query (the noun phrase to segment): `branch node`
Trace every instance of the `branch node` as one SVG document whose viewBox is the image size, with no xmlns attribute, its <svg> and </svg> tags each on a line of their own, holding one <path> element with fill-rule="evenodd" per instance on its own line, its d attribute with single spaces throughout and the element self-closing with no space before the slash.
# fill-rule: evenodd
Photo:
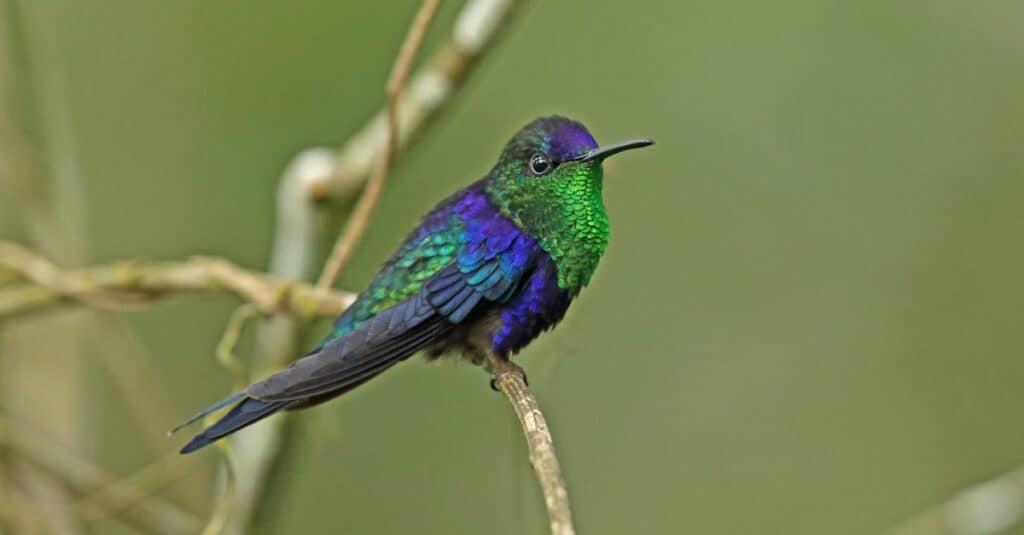
<svg viewBox="0 0 1024 535">
<path fill-rule="evenodd" d="M 312 147 L 304 150 L 295 156 L 284 175 L 286 180 L 290 179 L 296 181 L 307 195 L 308 199 L 316 201 L 325 198 L 330 190 L 330 180 L 335 171 L 336 161 L 334 150 L 323 147 Z"/>
</svg>

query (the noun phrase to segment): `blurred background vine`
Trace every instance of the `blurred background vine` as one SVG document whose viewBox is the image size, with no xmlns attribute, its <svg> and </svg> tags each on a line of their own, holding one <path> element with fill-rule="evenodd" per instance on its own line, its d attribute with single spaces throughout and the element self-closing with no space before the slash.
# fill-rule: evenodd
<svg viewBox="0 0 1024 535">
<path fill-rule="evenodd" d="M 364 242 L 340 276 L 339 288 L 359 288 L 425 208 L 486 170 L 513 129 L 538 114 L 560 112 L 585 120 L 600 141 L 651 135 L 660 150 L 608 166 L 605 194 L 614 229 L 610 249 L 594 282 L 557 333 L 543 338 L 520 357 L 556 434 L 581 533 L 606 533 L 1022 533 L 1024 441 L 1020 303 L 1024 300 L 1024 150 L 1020 150 L 1024 114 L 1024 3 L 786 1 L 756 6 L 696 0 L 680 2 L 535 2 L 525 6 L 424 134 L 397 161 Z M 359 2 L 3 0 L 0 7 L 0 239 L 24 244 L 64 268 L 79 268 L 129 259 L 169 261 L 210 254 L 262 272 L 273 253 L 279 180 L 296 156 L 309 147 L 336 147 L 368 124 L 385 103 L 382 87 L 418 0 L 371 7 Z M 0 528 L 10 533 L 195 533 L 206 525 L 224 484 L 218 454 L 180 459 L 163 432 L 232 387 L 214 352 L 237 298 L 203 295 L 170 297 L 134 312 L 68 307 L 0 319 Z M 247 530 L 270 533 L 545 533 L 548 527 L 525 460 L 518 428 L 479 370 L 412 360 L 369 386 L 291 421 L 295 429 L 270 493 L 272 505 Z M 464 3 L 444 2 L 422 48 L 422 69 L 452 40 Z M 244 330 L 235 351 L 247 368 L 265 348 L 263 320 Z M 335 194 L 316 214 L 330 230 L 351 208 L 356 189 Z M 0 268 L 0 291 L 25 282 Z"/>
</svg>

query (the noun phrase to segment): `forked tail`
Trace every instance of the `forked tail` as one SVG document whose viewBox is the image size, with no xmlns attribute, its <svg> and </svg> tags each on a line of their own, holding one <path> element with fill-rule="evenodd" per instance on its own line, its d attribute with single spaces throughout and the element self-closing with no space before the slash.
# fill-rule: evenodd
<svg viewBox="0 0 1024 535">
<path fill-rule="evenodd" d="M 248 397 L 243 392 L 234 395 L 210 407 L 176 428 L 172 432 L 198 420 L 219 409 L 241 399 L 230 411 L 213 425 L 198 434 L 181 449 L 179 453 L 188 454 L 232 433 L 267 417 L 287 407 L 289 403 L 284 401 L 268 402 Z"/>
</svg>

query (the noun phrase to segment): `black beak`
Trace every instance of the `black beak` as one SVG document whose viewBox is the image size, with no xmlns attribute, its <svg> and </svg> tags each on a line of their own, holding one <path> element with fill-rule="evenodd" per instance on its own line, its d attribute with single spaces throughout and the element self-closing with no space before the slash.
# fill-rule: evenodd
<svg viewBox="0 0 1024 535">
<path fill-rule="evenodd" d="M 609 156 L 625 151 L 649 146 L 655 144 L 652 139 L 646 138 L 618 143 L 601 147 L 591 150 L 575 159 L 577 162 L 585 162 L 593 160 L 601 161 Z"/>
</svg>

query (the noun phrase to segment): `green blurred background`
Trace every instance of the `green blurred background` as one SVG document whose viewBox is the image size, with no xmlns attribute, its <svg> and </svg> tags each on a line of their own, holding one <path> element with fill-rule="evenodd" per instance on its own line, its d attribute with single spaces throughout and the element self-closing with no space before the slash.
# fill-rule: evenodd
<svg viewBox="0 0 1024 535">
<path fill-rule="evenodd" d="M 554 431 L 582 533 L 874 533 L 1024 461 L 1024 360 L 1020 355 L 1024 293 L 1024 3 L 956 1 L 611 2 L 530 3 L 439 122 L 406 154 L 391 177 L 372 227 L 339 286 L 360 288 L 422 211 L 486 171 L 511 133 L 537 115 L 558 112 L 584 120 L 601 143 L 650 135 L 659 145 L 615 160 L 606 169 L 606 199 L 613 226 L 611 246 L 595 278 L 561 326 L 519 356 Z M 33 77 L 19 89 L 33 96 L 44 155 L 67 188 L 81 265 L 126 258 L 177 259 L 196 253 L 223 256 L 258 270 L 265 266 L 273 233 L 274 194 L 283 167 L 303 147 L 338 144 L 378 110 L 390 64 L 418 2 L 244 1 L 12 0 L 21 24 L 15 39 Z M 299 416 L 301 432 L 272 531 L 283 533 L 545 533 L 542 504 L 530 474 L 518 427 L 479 369 L 412 360 L 347 397 Z M 76 448 L 114 473 L 127 474 L 179 446 L 184 437 L 149 444 L 97 360 L 113 352 L 149 354 L 158 366 L 138 387 L 163 392 L 170 410 L 151 426 L 165 428 L 226 393 L 232 381 L 211 356 L 234 300 L 186 295 L 136 313 L 103 315 L 104 326 L 70 345 L 85 355 L 74 374 L 88 380 L 66 399 L 85 419 Z M 53 313 L 0 324 L 5 359 L 50 359 Z M 204 514 L 216 495 L 213 451 L 189 459 L 196 469 L 173 495 Z M 0 198 L 0 237 L 29 239 L 9 195 Z M 445 2 L 421 56 L 446 37 L 461 3 Z M 98 532 L 122 528 L 100 521 Z"/>
</svg>

